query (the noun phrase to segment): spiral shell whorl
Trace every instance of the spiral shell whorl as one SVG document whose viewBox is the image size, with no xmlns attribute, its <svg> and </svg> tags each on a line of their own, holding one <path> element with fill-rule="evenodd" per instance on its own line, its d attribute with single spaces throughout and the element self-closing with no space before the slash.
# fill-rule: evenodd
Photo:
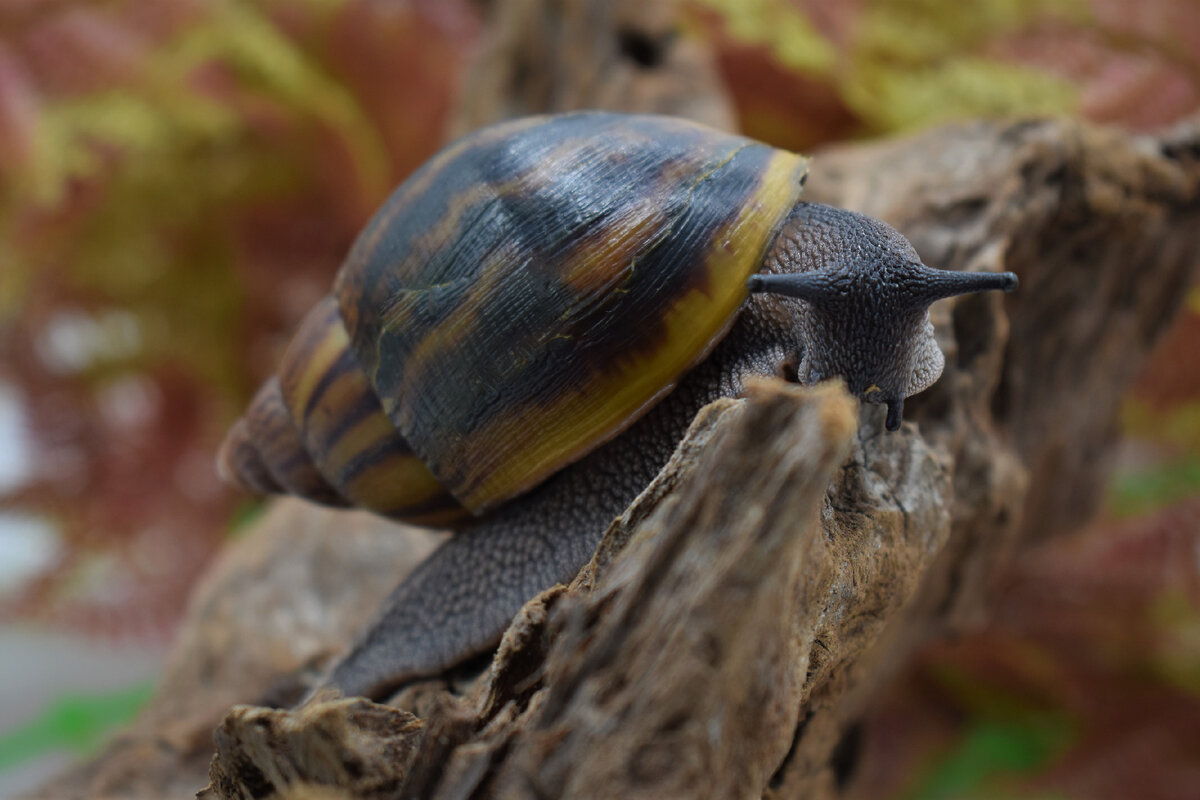
<svg viewBox="0 0 1200 800">
<path fill-rule="evenodd" d="M 306 318 L 287 349 L 277 373 L 262 386 L 244 417 L 232 428 L 218 458 L 218 469 L 234 483 L 259 493 L 289 493 L 329 505 L 354 505 L 416 524 L 449 526 L 469 516 L 445 491 L 394 428 L 349 348 L 349 340 L 332 297 L 323 299 Z"/>
<path fill-rule="evenodd" d="M 253 442 L 253 436 L 245 418 L 239 418 L 227 434 L 218 453 L 217 460 L 217 469 L 219 477 L 226 483 L 244 490 L 259 494 L 281 493 L 283 490 L 270 473 Z"/>
<path fill-rule="evenodd" d="M 273 493 L 294 494 L 325 505 L 346 506 L 348 501 L 326 481 L 303 446 L 282 396 L 278 377 L 272 376 L 258 391 L 244 416 L 231 428 L 218 454 L 218 470 L 224 479 L 250 491 L 262 494 Z"/>
</svg>

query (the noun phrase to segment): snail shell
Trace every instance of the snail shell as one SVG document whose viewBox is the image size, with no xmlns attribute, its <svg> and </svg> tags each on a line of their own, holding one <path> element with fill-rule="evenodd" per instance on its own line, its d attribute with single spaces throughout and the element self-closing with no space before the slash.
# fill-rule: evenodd
<svg viewBox="0 0 1200 800">
<path fill-rule="evenodd" d="M 480 515 L 531 488 L 627 428 L 677 383 L 724 335 L 748 295 L 747 279 L 761 269 L 767 248 L 798 201 L 808 160 L 751 140 L 667 117 L 585 113 L 523 119 L 486 128 L 447 147 L 408 179 L 366 226 L 343 265 L 332 293 L 305 320 L 286 353 L 275 380 L 269 381 L 231 432 L 219 458 L 223 474 L 254 491 L 285 491 L 325 503 L 355 505 L 421 525 L 452 525 Z"/>
</svg>

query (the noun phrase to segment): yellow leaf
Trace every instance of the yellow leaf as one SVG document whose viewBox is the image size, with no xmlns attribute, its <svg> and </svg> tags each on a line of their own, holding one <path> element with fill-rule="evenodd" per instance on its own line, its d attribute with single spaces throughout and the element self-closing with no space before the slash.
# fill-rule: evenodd
<svg viewBox="0 0 1200 800">
<path fill-rule="evenodd" d="M 922 65 L 903 70 L 864 63 L 854 79 L 842 86 L 846 102 L 874 129 L 884 131 L 908 130 L 954 119 L 1035 114 L 1069 113 L 1078 103 L 1077 90 L 1069 83 L 1036 70 L 979 57 L 966 56 L 938 64 Z"/>
<path fill-rule="evenodd" d="M 802 11 L 788 3 L 775 0 L 700 0 L 701 4 L 716 10 L 722 15 L 731 36 L 745 43 L 766 46 L 781 64 L 802 72 L 825 73 L 833 66 L 836 53 L 832 45 L 815 29 Z"/>
</svg>

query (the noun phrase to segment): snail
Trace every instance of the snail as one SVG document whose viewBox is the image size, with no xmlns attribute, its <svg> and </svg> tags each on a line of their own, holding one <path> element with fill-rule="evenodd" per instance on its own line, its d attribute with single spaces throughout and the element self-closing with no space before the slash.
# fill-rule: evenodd
<svg viewBox="0 0 1200 800">
<path fill-rule="evenodd" d="M 746 138 L 669 117 L 586 112 L 519 119 L 481 129 L 444 148 L 401 185 L 361 233 L 338 273 L 332 293 L 302 323 L 277 369 L 227 436 L 217 462 L 226 479 L 253 491 L 293 493 L 326 504 L 362 507 L 410 523 L 457 530 L 392 593 L 376 620 L 326 678 L 345 693 L 379 696 L 418 677 L 433 675 L 489 649 L 526 599 L 571 577 L 591 555 L 605 529 L 659 472 L 703 404 L 737 394 L 748 375 L 777 375 L 790 364 L 802 384 L 839 376 L 862 401 L 887 405 L 886 429 L 900 428 L 904 399 L 935 382 L 944 364 L 927 311 L 937 298 L 1017 287 L 1013 273 L 958 273 L 927 268 L 905 237 L 878 219 L 800 200 L 807 159 Z"/>
</svg>

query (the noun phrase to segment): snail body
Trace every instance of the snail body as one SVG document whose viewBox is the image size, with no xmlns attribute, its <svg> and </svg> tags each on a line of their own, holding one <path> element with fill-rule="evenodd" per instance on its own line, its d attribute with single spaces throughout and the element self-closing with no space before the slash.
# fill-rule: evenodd
<svg viewBox="0 0 1200 800">
<path fill-rule="evenodd" d="M 605 527 L 659 471 L 703 403 L 737 393 L 749 374 L 775 374 L 792 362 L 802 383 L 838 376 L 864 401 L 888 404 L 887 428 L 899 428 L 904 398 L 936 381 L 943 363 L 928 317 L 928 304 L 950 294 L 1015 287 L 1015 275 L 949 273 L 925 267 L 906 239 L 881 221 L 799 200 L 808 161 L 794 154 L 678 119 L 594 112 L 522 119 L 486 128 L 449 145 L 401 185 L 358 237 L 328 297 L 303 321 L 280 366 L 227 437 L 218 463 L 225 476 L 254 491 L 294 493 L 327 504 L 363 507 L 408 522 L 460 530 L 395 591 L 375 625 L 333 673 L 330 681 L 348 693 L 374 693 L 446 667 L 492 644 L 520 604 L 543 588 L 570 577 L 589 556 Z"/>
</svg>

